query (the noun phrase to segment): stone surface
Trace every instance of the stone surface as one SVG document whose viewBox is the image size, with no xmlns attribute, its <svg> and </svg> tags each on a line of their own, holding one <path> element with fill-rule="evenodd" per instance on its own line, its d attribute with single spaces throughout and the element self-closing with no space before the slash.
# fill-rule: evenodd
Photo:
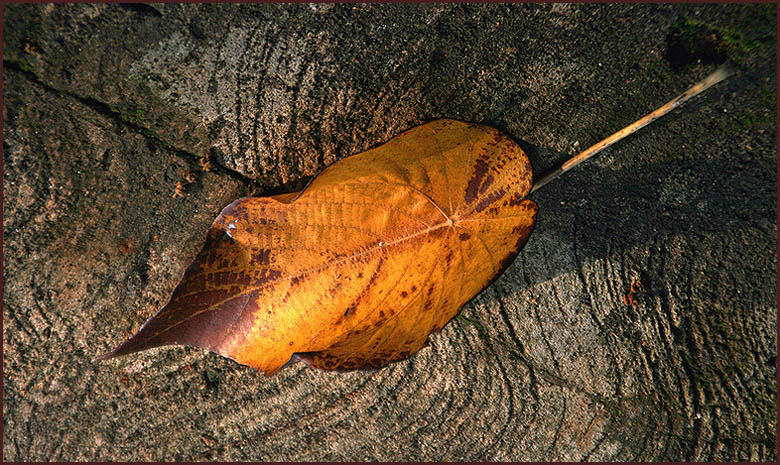
<svg viewBox="0 0 780 465">
<path fill-rule="evenodd" d="M 777 316 L 776 6 L 772 5 L 190 5 L 5 5 L 4 9 L 3 165 L 3 459 L 15 460 L 775 460 Z M 513 135 L 527 148 L 537 175 L 659 106 L 707 74 L 726 57 L 737 63 L 737 75 L 532 195 L 541 206 L 536 231 L 515 263 L 414 357 L 374 372 L 325 373 L 297 364 L 270 378 L 214 354 L 190 348 L 163 348 L 96 364 L 89 360 L 119 343 L 165 302 L 217 213 L 235 197 L 296 190 L 328 163 L 373 146 L 426 119 L 449 117 L 492 125 Z M 190 170 L 196 176 L 182 197 L 174 197 L 177 182 Z M 208 154 L 215 168 L 205 173 L 197 161 Z"/>
</svg>

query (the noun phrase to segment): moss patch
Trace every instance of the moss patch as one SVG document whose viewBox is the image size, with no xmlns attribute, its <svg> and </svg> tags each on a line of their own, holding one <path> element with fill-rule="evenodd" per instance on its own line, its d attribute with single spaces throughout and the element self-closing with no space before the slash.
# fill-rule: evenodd
<svg viewBox="0 0 780 465">
<path fill-rule="evenodd" d="M 769 126 L 773 123 L 775 118 L 771 114 L 767 115 L 752 113 L 746 113 L 740 115 L 732 120 L 729 124 L 722 123 L 720 128 L 729 134 L 734 135 L 746 132 L 751 130 L 756 126 Z"/>
<path fill-rule="evenodd" d="M 34 74 L 34 70 L 31 65 L 27 61 L 22 59 L 17 62 L 18 65 L 21 70 L 25 72 L 32 73 Z"/>
<path fill-rule="evenodd" d="M 774 27 L 770 28 L 763 27 L 744 30 L 731 27 L 714 27 L 696 19 L 681 17 L 672 25 L 667 36 L 667 58 L 677 73 L 689 65 L 700 63 L 709 64 L 719 64 L 729 60 L 741 66 L 749 66 L 751 54 L 761 48 L 772 46 L 776 43 L 776 31 Z M 762 11 L 762 23 L 771 25 L 774 21 L 775 13 L 775 8 L 768 8 Z"/>
<path fill-rule="evenodd" d="M 126 106 L 114 105 L 107 105 L 111 111 L 116 114 L 124 121 L 132 125 L 137 126 L 141 126 L 144 120 L 145 111 L 139 108 L 130 108 Z"/>
</svg>

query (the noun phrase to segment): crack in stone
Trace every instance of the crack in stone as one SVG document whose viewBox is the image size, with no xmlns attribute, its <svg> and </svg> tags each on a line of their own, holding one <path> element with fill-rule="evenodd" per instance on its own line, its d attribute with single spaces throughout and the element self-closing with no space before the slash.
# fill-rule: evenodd
<svg viewBox="0 0 780 465">
<path fill-rule="evenodd" d="M 72 98 L 89 107 L 103 116 L 110 118 L 121 127 L 129 128 L 138 134 L 150 139 L 175 155 L 185 159 L 200 161 L 202 157 L 174 146 L 144 126 L 122 118 L 122 112 L 115 109 L 110 105 L 92 97 L 83 96 L 69 90 L 59 89 L 46 82 L 22 60 L 3 59 L 3 64 L 6 69 L 11 69 L 18 72 L 47 91 L 58 95 Z M 253 190 L 257 190 L 267 186 L 260 185 L 258 181 L 230 168 L 218 163 L 212 159 L 212 170 L 228 176 L 243 183 Z"/>
</svg>

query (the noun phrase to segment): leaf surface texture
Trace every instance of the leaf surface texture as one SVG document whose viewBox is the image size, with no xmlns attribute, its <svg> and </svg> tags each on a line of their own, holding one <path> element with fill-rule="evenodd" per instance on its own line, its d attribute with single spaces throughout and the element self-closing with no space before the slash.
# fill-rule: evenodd
<svg viewBox="0 0 780 465">
<path fill-rule="evenodd" d="M 440 330 L 465 304 L 498 276 L 524 246 L 534 226 L 538 205 L 525 198 L 532 186 L 531 165 L 520 147 L 506 135 L 489 127 L 442 118 L 410 129 L 376 148 L 341 160 L 323 170 L 302 192 L 268 197 L 247 197 L 236 200 L 222 211 L 209 230 L 205 246 L 186 271 L 169 302 L 129 339 L 105 357 L 122 355 L 162 345 L 181 344 L 206 348 L 271 375 L 291 360 L 302 360 L 320 369 L 376 368 L 407 357 L 421 349 L 432 332 Z"/>
</svg>

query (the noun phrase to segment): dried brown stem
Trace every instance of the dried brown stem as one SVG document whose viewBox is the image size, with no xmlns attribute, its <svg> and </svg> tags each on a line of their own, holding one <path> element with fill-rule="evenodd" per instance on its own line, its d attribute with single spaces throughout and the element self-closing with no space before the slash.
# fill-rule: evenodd
<svg viewBox="0 0 780 465">
<path fill-rule="evenodd" d="M 544 176 L 535 183 L 531 191 L 535 191 L 555 178 L 615 143 L 640 129 L 670 112 L 684 103 L 688 100 L 730 76 L 732 72 L 728 65 L 724 64 L 704 79 L 673 99 L 649 114 L 576 155 L 551 172 Z"/>
</svg>

